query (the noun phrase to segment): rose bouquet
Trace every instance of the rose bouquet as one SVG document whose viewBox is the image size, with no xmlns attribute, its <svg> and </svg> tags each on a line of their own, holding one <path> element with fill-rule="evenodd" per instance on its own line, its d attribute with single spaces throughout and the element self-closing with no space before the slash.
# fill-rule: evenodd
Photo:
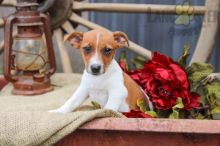
<svg viewBox="0 0 220 146">
<path fill-rule="evenodd" d="M 141 100 L 137 100 L 137 106 L 141 109 L 138 111 L 133 111 L 123 114 L 128 117 L 139 118 L 157 117 L 168 118 L 198 118 L 196 119 L 212 118 L 214 113 L 220 113 L 220 83 L 216 81 L 207 84 L 211 74 L 213 73 L 213 67 L 209 64 L 195 63 L 189 66 L 186 66 L 187 59 L 189 55 L 189 47 L 186 45 L 184 48 L 183 54 L 177 62 L 167 56 L 157 52 L 152 53 L 152 58 L 149 62 L 139 57 L 135 58 L 133 62 L 136 68 L 137 69 L 130 70 L 127 61 L 125 52 L 122 52 L 119 62 L 122 69 L 141 86 L 147 95 L 154 106 L 154 111 L 147 111 L 146 104 L 145 106 Z"/>
</svg>

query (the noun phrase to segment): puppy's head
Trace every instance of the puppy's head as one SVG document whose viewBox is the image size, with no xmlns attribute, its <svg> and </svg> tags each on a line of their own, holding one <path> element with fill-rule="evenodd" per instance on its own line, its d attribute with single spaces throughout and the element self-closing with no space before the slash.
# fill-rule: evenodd
<svg viewBox="0 0 220 146">
<path fill-rule="evenodd" d="M 122 32 L 111 32 L 106 30 L 100 29 L 97 29 L 83 33 L 81 32 L 74 32 L 70 34 L 65 37 L 64 42 L 69 41 L 73 48 L 80 49 L 81 51 L 87 72 L 94 75 L 99 75 L 105 73 L 112 60 L 114 57 L 116 49 L 124 47 L 129 45 L 128 40 L 128 38 L 126 34 Z"/>
</svg>

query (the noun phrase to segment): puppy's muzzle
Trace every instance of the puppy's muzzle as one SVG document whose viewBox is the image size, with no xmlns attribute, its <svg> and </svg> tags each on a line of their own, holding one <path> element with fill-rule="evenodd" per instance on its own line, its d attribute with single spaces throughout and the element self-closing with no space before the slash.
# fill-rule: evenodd
<svg viewBox="0 0 220 146">
<path fill-rule="evenodd" d="M 91 64 L 91 68 L 92 74 L 96 75 L 100 74 L 101 69 L 101 65 L 97 64 L 93 64 L 92 66 Z"/>
</svg>

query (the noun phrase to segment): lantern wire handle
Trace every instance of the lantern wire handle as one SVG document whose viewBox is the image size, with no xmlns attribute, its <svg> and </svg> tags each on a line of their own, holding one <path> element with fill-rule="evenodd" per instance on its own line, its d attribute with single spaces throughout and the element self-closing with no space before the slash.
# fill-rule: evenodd
<svg viewBox="0 0 220 146">
<path fill-rule="evenodd" d="M 30 65 L 27 65 L 24 69 L 26 70 L 30 68 L 32 65 L 33 67 L 33 65 L 37 60 L 37 59 L 41 58 L 44 64 L 41 66 L 45 66 L 48 62 L 44 59 L 43 54 L 47 51 L 43 50 L 42 52 L 38 53 L 34 53 L 28 52 L 17 50 L 13 50 L 13 52 L 21 53 L 24 54 L 28 55 L 32 55 L 37 56 L 32 60 L 33 61 L 28 64 Z"/>
</svg>

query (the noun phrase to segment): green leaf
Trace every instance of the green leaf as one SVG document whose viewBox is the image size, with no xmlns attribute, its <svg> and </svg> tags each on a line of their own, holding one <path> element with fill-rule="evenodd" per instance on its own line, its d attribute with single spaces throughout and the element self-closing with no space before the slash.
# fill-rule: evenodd
<svg viewBox="0 0 220 146">
<path fill-rule="evenodd" d="M 157 113 L 154 111 L 146 111 L 145 113 L 149 115 L 154 118 L 158 117 Z"/>
<path fill-rule="evenodd" d="M 91 103 L 95 109 L 101 109 L 101 108 L 100 104 L 94 101 L 91 101 Z"/>
<path fill-rule="evenodd" d="M 216 107 L 212 109 L 210 113 L 213 114 L 220 114 L 220 107 Z"/>
<path fill-rule="evenodd" d="M 204 117 L 203 115 L 199 113 L 196 118 L 196 119 L 201 120 L 205 119 L 205 115 Z"/>
<path fill-rule="evenodd" d="M 190 16 L 187 14 L 183 14 L 179 16 L 178 16 L 175 21 L 175 24 L 178 25 L 188 25 L 190 22 Z"/>
<path fill-rule="evenodd" d="M 195 90 L 193 91 L 199 94 L 201 98 L 200 97 L 200 102 L 204 107 L 207 103 L 207 99 L 205 91 L 206 93 L 206 91 L 204 87 L 202 86 L 199 87 Z"/>
<path fill-rule="evenodd" d="M 179 119 L 179 112 L 176 110 L 172 110 L 174 111 L 170 114 L 169 119 Z"/>
<path fill-rule="evenodd" d="M 126 66 L 126 68 L 125 68 L 128 72 L 129 68 L 128 62 L 126 56 L 126 51 L 124 49 L 123 52 L 122 50 L 119 58 L 119 62 L 124 62 Z"/>
<path fill-rule="evenodd" d="M 184 47 L 182 55 L 179 57 L 178 62 L 183 68 L 185 68 L 187 64 L 186 65 L 187 61 L 187 60 L 190 54 L 189 53 L 190 45 L 189 44 L 185 44 Z"/>
<path fill-rule="evenodd" d="M 135 66 L 137 70 L 138 69 L 142 69 L 144 66 L 145 62 L 145 58 L 138 56 L 139 57 L 135 57 L 132 62 Z"/>
<path fill-rule="evenodd" d="M 180 109 L 183 109 L 184 107 L 182 100 L 183 99 L 179 97 L 177 100 L 176 104 L 174 107 L 173 105 L 172 112 L 169 117 L 171 119 L 179 119 L 180 115 L 179 111 L 180 113 Z"/>
<path fill-rule="evenodd" d="M 220 109 L 220 82 L 216 81 L 206 86 L 206 96 L 208 101 L 211 106 L 212 111 L 213 110 L 216 109 Z"/>
<path fill-rule="evenodd" d="M 146 112 L 148 108 L 147 105 L 142 98 L 138 98 L 137 103 L 136 103 L 140 110 L 140 111 L 145 112 Z"/>
<path fill-rule="evenodd" d="M 180 109 L 184 108 L 183 101 L 182 103 L 182 98 L 179 97 L 177 100 L 177 102 L 175 106 L 174 105 L 172 109 Z"/>
<path fill-rule="evenodd" d="M 214 69 L 212 65 L 204 63 L 194 63 L 189 67 L 188 66 L 187 71 L 189 82 L 190 82 L 191 90 L 196 92 L 200 94 L 201 98 L 200 102 L 204 105 L 209 104 L 211 108 L 211 110 L 210 114 L 219 114 L 220 112 L 220 82 L 218 81 L 210 82 L 212 83 L 204 85 L 204 80 L 206 80 L 209 75 L 213 73 Z"/>
<path fill-rule="evenodd" d="M 208 99 L 207 100 L 206 89 L 203 85 L 203 81 L 206 77 L 212 73 L 213 73 L 214 69 L 212 65 L 210 64 L 204 63 L 200 63 L 196 62 L 198 63 L 193 63 L 191 66 L 187 67 L 187 73 L 191 91 L 196 92 L 201 96 L 200 101 L 203 105 L 205 105 Z"/>
<path fill-rule="evenodd" d="M 214 69 L 212 65 L 211 64 L 203 63 L 193 63 L 191 66 L 187 67 L 187 73 L 191 88 L 191 89 L 195 90 L 200 86 L 202 82 L 201 81 L 206 78 L 206 77 L 212 73 L 213 73 Z"/>
<path fill-rule="evenodd" d="M 142 98 L 138 98 L 137 101 L 137 106 L 139 107 L 145 104 L 144 103 L 144 102 Z"/>
</svg>

